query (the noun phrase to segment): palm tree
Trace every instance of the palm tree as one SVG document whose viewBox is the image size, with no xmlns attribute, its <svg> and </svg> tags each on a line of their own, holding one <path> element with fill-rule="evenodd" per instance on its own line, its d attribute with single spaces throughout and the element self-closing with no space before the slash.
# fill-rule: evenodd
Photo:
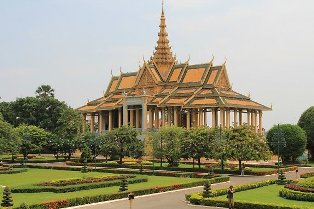
<svg viewBox="0 0 314 209">
<path fill-rule="evenodd" d="M 36 91 L 36 96 L 39 97 L 54 97 L 54 91 L 56 91 L 52 88 L 51 87 L 50 85 L 42 85 L 38 87 Z"/>
</svg>

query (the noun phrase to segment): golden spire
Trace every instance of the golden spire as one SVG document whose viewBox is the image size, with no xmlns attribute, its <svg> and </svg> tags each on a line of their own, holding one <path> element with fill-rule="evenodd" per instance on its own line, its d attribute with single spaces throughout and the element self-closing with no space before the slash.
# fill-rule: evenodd
<svg viewBox="0 0 314 209">
<path fill-rule="evenodd" d="M 164 13 L 164 1 L 162 1 L 162 12 L 160 20 L 160 30 L 158 34 L 158 38 L 157 45 L 155 48 L 155 51 L 153 55 L 152 60 L 157 66 L 161 72 L 162 76 L 166 77 L 169 70 L 173 63 L 175 63 L 175 59 L 172 53 L 171 48 L 169 45 L 168 34 L 166 30 L 166 19 Z"/>
</svg>

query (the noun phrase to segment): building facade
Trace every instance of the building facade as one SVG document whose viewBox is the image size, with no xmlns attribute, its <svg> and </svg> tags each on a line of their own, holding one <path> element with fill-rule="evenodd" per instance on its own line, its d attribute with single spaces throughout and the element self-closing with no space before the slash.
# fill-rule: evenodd
<svg viewBox="0 0 314 209">
<path fill-rule="evenodd" d="M 112 76 L 111 80 L 106 91 L 103 96 L 79 108 L 84 118 L 83 131 L 86 131 L 86 124 L 89 123 L 91 132 L 100 132 L 108 131 L 123 125 L 128 125 L 140 130 L 145 131 L 171 125 L 189 128 L 202 126 L 230 128 L 232 126 L 239 126 L 245 123 L 253 128 L 258 132 L 263 132 L 263 111 L 268 111 L 272 109 L 263 105 L 251 100 L 250 96 L 246 96 L 233 90 L 227 74 L 226 63 L 219 65 L 214 65 L 213 59 L 203 64 L 190 65 L 189 61 L 182 63 L 178 63 L 169 45 L 168 34 L 166 30 L 166 21 L 164 12 L 162 8 L 157 45 L 153 54 L 150 60 L 145 61 L 138 71 L 133 73 L 122 73 L 118 76 Z"/>
</svg>

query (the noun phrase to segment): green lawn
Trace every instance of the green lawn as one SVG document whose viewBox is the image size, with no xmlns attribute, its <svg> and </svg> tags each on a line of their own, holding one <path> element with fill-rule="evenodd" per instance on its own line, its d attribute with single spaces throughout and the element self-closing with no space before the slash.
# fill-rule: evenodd
<svg viewBox="0 0 314 209">
<path fill-rule="evenodd" d="M 235 193 L 234 198 L 235 198 L 235 202 L 240 200 L 241 201 L 251 202 L 265 204 L 273 204 L 278 205 L 293 206 L 302 207 L 310 209 L 314 209 L 314 203 L 312 202 L 308 202 L 292 200 L 285 199 L 280 197 L 279 194 L 279 190 L 284 186 L 273 184 L 275 185 L 266 186 L 255 189 L 243 191 L 241 192 Z M 224 196 L 220 196 L 213 199 L 226 200 L 225 194 Z"/>
<path fill-rule="evenodd" d="M 24 173 L 16 174 L 5 174 L 0 175 L 0 185 L 5 185 L 11 187 L 21 185 L 37 183 L 45 181 L 60 179 L 73 178 L 85 177 L 90 176 L 102 176 L 107 174 L 94 172 L 84 174 L 78 171 L 46 170 L 48 169 L 29 169 L 29 171 Z M 13 196 L 15 206 L 17 206 L 24 202 L 27 204 L 33 204 L 45 202 L 51 200 L 58 200 L 79 197 L 90 196 L 104 194 L 117 193 L 119 188 L 117 185 L 113 187 L 101 188 L 89 190 L 85 190 L 77 192 L 61 193 L 52 193 L 48 192 L 42 193 L 14 193 Z M 145 189 L 160 186 L 167 186 L 175 184 L 194 182 L 202 181 L 202 179 L 182 178 L 168 177 L 152 176 L 148 176 L 148 182 L 133 184 L 129 185 L 129 191 L 136 190 Z M 3 189 L 1 188 L 1 194 Z"/>
</svg>

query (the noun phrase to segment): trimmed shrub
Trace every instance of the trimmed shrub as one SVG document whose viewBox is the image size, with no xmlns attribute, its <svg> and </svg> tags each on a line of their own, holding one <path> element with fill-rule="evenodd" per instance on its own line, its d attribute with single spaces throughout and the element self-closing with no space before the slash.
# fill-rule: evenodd
<svg viewBox="0 0 314 209">
<path fill-rule="evenodd" d="M 314 172 L 309 172 L 311 173 L 305 173 L 300 175 L 301 178 L 305 178 L 314 177 Z"/>
<path fill-rule="evenodd" d="M 127 179 L 122 179 L 120 185 L 119 192 L 123 192 L 128 190 L 128 183 Z"/>
<path fill-rule="evenodd" d="M 18 173 L 27 172 L 27 169 L 13 168 L 13 169 L 6 170 L 2 170 L 1 169 L 0 174 L 14 174 Z"/>
<path fill-rule="evenodd" d="M 5 207 L 9 207 L 13 206 L 13 202 L 11 190 L 10 191 L 9 187 L 5 187 L 3 193 L 3 197 L 2 201 L 1 206 Z"/>
<path fill-rule="evenodd" d="M 296 200 L 301 201 L 307 201 L 314 202 L 314 193 L 306 192 L 296 191 L 285 188 L 284 188 L 279 191 L 280 198 L 281 197 L 288 199 Z"/>
<path fill-rule="evenodd" d="M 211 185 L 207 180 L 204 185 L 203 192 L 203 197 L 207 198 L 210 197 L 212 191 L 211 190 Z"/>
<path fill-rule="evenodd" d="M 108 181 L 119 180 L 126 178 L 135 178 L 135 175 L 117 175 L 115 176 L 94 177 L 80 178 L 72 179 L 66 179 L 54 181 L 44 182 L 35 185 L 40 186 L 54 186 L 59 187 L 71 185 L 75 185 L 89 183 L 95 183 Z"/>
<path fill-rule="evenodd" d="M 71 185 L 60 187 L 41 186 L 29 185 L 12 188 L 12 192 L 15 193 L 34 193 L 47 192 L 62 193 L 79 191 L 84 190 L 88 190 L 97 188 L 101 188 L 114 186 L 118 186 L 120 185 L 120 181 L 118 180 L 114 180 L 116 181 L 111 181 L 94 183 L 75 185 Z M 128 184 L 132 184 L 137 183 L 146 182 L 148 181 L 147 177 L 145 178 L 139 177 L 132 179 L 128 180 Z"/>
</svg>

